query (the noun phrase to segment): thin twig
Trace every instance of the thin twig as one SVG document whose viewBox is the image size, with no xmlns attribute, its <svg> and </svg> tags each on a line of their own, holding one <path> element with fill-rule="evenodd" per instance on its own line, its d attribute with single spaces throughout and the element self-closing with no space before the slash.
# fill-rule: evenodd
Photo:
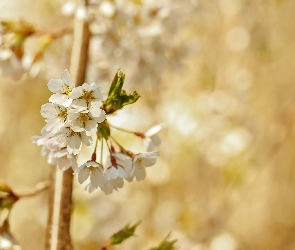
<svg viewBox="0 0 295 250">
<path fill-rule="evenodd" d="M 48 179 L 47 181 L 41 182 L 36 185 L 35 189 L 29 192 L 20 193 L 14 194 L 19 198 L 23 198 L 32 197 L 37 195 L 45 190 L 46 190 L 50 187 L 51 183 Z"/>
</svg>

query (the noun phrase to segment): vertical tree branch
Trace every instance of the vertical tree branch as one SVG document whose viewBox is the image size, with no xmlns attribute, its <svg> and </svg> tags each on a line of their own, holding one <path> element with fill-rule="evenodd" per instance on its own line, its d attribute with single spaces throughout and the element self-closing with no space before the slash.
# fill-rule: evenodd
<svg viewBox="0 0 295 250">
<path fill-rule="evenodd" d="M 70 227 L 72 207 L 72 193 L 73 173 L 72 169 L 63 172 L 56 167 L 52 169 L 51 178 L 52 183 L 49 195 L 49 214 L 46 235 L 46 250 L 71 250 L 73 249 L 71 241 L 70 231 Z M 88 51 L 90 35 L 88 21 L 84 18 L 80 19 L 78 15 L 75 20 L 73 43 L 71 59 L 70 72 L 72 78 L 75 82 L 77 87 L 84 83 L 86 73 L 88 57 Z M 83 1 L 83 8 L 87 8 L 88 1 Z"/>
</svg>

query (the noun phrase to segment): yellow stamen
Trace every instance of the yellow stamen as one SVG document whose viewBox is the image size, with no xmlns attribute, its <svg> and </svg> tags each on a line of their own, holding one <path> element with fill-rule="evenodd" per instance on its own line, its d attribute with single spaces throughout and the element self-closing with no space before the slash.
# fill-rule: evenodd
<svg viewBox="0 0 295 250">
<path fill-rule="evenodd" d="M 79 116 L 79 121 L 82 123 L 84 123 L 88 121 L 89 119 L 89 118 L 88 114 L 82 113 L 80 113 Z"/>
<path fill-rule="evenodd" d="M 87 102 L 91 101 L 91 100 L 95 98 L 92 96 L 92 92 L 84 91 L 83 95 L 80 97 L 83 99 Z"/>
<path fill-rule="evenodd" d="M 72 90 L 68 85 L 66 88 L 65 94 L 67 94 L 67 95 L 72 92 Z"/>
<path fill-rule="evenodd" d="M 67 110 L 65 109 L 61 109 L 60 107 L 60 114 L 59 112 L 58 117 L 62 119 L 63 122 L 65 122 L 67 118 Z"/>
</svg>

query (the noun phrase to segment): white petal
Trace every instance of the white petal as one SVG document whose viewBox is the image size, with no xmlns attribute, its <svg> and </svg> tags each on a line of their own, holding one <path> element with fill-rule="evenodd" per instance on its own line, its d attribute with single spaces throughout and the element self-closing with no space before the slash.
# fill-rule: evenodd
<svg viewBox="0 0 295 250">
<path fill-rule="evenodd" d="M 66 130 L 62 129 L 54 136 L 54 138 L 58 143 L 58 144 L 62 145 L 61 147 L 64 145 L 68 144 L 67 143 L 66 137 L 64 133 L 65 131 Z"/>
<path fill-rule="evenodd" d="M 57 163 L 57 159 L 59 158 L 54 158 L 52 152 L 49 152 L 48 157 L 48 161 L 47 162 L 52 165 L 56 165 Z"/>
<path fill-rule="evenodd" d="M 106 118 L 105 111 L 103 110 L 101 110 L 101 113 L 99 117 L 96 117 L 94 118 L 96 122 L 100 123 L 104 121 Z"/>
<path fill-rule="evenodd" d="M 50 102 L 57 104 L 63 105 L 65 107 L 69 107 L 72 101 L 67 95 L 59 93 L 55 93 L 57 94 L 53 94 L 49 99 Z"/>
<path fill-rule="evenodd" d="M 77 168 L 79 166 L 77 165 L 77 161 L 76 156 L 72 155 L 67 155 L 68 158 L 71 164 L 71 166 L 74 172 Z"/>
<path fill-rule="evenodd" d="M 118 167 L 119 173 L 119 177 L 123 178 L 124 179 L 130 177 L 130 175 L 128 175 L 126 171 L 124 170 L 125 169 L 119 166 Z"/>
<path fill-rule="evenodd" d="M 124 183 L 123 179 L 119 178 L 112 180 L 110 180 L 110 182 L 113 186 L 115 189 L 122 188 L 124 184 Z"/>
<path fill-rule="evenodd" d="M 75 120 L 73 121 L 72 121 L 71 125 L 71 129 L 75 132 L 81 132 L 85 131 L 85 128 L 82 126 L 84 125 L 79 122 L 77 121 L 79 120 Z"/>
<path fill-rule="evenodd" d="M 86 163 L 85 163 L 81 165 L 77 168 L 76 169 L 74 172 L 74 174 L 79 174 L 79 172 L 83 170 L 85 167 Z"/>
<path fill-rule="evenodd" d="M 97 126 L 97 122 L 93 120 L 90 120 L 86 122 L 85 131 L 87 135 L 91 135 L 93 130 L 96 130 Z"/>
<path fill-rule="evenodd" d="M 109 169 L 112 165 L 111 161 L 111 157 L 109 155 L 108 157 L 105 164 L 105 169 Z"/>
<path fill-rule="evenodd" d="M 83 169 L 79 171 L 78 176 L 78 182 L 81 184 L 88 178 L 90 173 L 88 169 L 86 168 L 88 167 L 84 167 Z"/>
<path fill-rule="evenodd" d="M 64 123 L 60 120 L 62 119 L 56 118 L 54 118 L 46 121 L 48 122 L 45 127 L 46 131 L 48 131 L 54 134 L 64 126 Z"/>
<path fill-rule="evenodd" d="M 58 106 L 52 103 L 47 103 L 41 106 L 41 110 L 40 112 L 43 117 L 49 119 L 54 117 L 58 115 L 60 110 L 59 110 Z"/>
<path fill-rule="evenodd" d="M 156 162 L 157 159 L 155 158 L 145 158 L 147 159 L 143 160 L 143 167 L 148 167 L 153 166 Z"/>
<path fill-rule="evenodd" d="M 60 79 L 52 79 L 47 83 L 49 84 L 47 84 L 50 91 L 54 93 L 60 93 L 62 88 L 63 88 L 64 84 L 62 80 Z"/>
<path fill-rule="evenodd" d="M 117 164 L 118 164 L 123 167 L 124 171 L 129 174 L 131 174 L 132 170 L 132 164 L 133 166 L 132 160 L 133 159 L 129 156 L 125 154 L 121 153 L 114 153 L 113 155 L 116 159 Z"/>
<path fill-rule="evenodd" d="M 113 193 L 112 192 L 113 190 L 117 190 L 118 188 L 122 188 L 124 184 L 124 183 L 123 179 L 119 178 L 115 179 L 109 180 L 105 183 L 107 184 L 103 187 L 101 187 L 101 190 L 105 192 L 107 194 Z"/>
<path fill-rule="evenodd" d="M 90 176 L 90 180 L 93 186 L 97 188 L 98 186 L 103 187 L 107 186 L 106 185 L 106 179 L 101 170 L 100 171 L 100 167 L 98 167 L 96 171 Z"/>
<path fill-rule="evenodd" d="M 151 137 L 148 137 L 143 140 L 143 141 L 145 145 L 147 151 L 149 152 L 154 150 L 154 147 L 151 139 L 149 138 Z"/>
<path fill-rule="evenodd" d="M 134 173 L 134 175 L 137 181 L 140 181 L 145 179 L 146 175 L 145 168 L 140 168 L 136 167 Z"/>
<path fill-rule="evenodd" d="M 72 99 L 67 96 L 67 100 L 62 103 L 63 106 L 68 107 L 71 105 L 72 101 Z"/>
<path fill-rule="evenodd" d="M 76 135 L 75 135 L 71 137 L 68 143 L 68 144 L 67 148 L 69 153 L 72 154 L 76 155 L 77 154 L 80 152 L 82 145 L 80 138 Z"/>
<path fill-rule="evenodd" d="M 73 91 L 69 93 L 69 97 L 73 99 L 77 99 L 82 96 L 83 92 L 82 87 L 80 86 L 75 88 L 72 90 Z"/>
<path fill-rule="evenodd" d="M 82 89 L 88 92 L 89 92 L 93 91 L 96 87 L 96 85 L 94 86 L 93 84 L 89 85 L 88 83 L 84 83 L 82 86 Z"/>
<path fill-rule="evenodd" d="M 60 170 L 64 171 L 70 168 L 71 167 L 71 163 L 70 162 L 66 156 L 65 156 L 61 158 L 58 158 L 57 162 L 57 166 L 58 166 Z"/>
<path fill-rule="evenodd" d="M 90 136 L 86 135 L 86 134 L 85 132 L 81 132 L 81 137 L 82 141 L 86 146 L 90 146 L 93 142 L 93 140 L 92 136 Z"/>
<path fill-rule="evenodd" d="M 101 89 L 102 88 L 96 88 L 93 92 L 92 94 L 95 99 L 101 101 L 103 101 L 105 99 L 105 95 L 102 94 Z"/>
<path fill-rule="evenodd" d="M 157 133 L 162 130 L 165 126 L 164 124 L 159 124 L 157 125 L 156 125 L 152 127 L 149 129 L 144 133 L 146 137 L 149 137 Z"/>
<path fill-rule="evenodd" d="M 69 71 L 67 69 L 63 71 L 62 74 L 62 81 L 67 85 L 71 87 L 74 87 L 75 85 L 75 84 L 71 78 L 70 75 Z"/>
<path fill-rule="evenodd" d="M 94 117 L 99 117 L 101 115 L 102 111 L 100 107 L 101 107 L 101 102 L 99 101 L 92 101 L 91 103 L 90 110 L 89 108 L 90 114 Z"/>
<path fill-rule="evenodd" d="M 149 167 L 155 164 L 157 159 L 157 156 L 159 156 L 159 152 L 157 151 L 152 151 L 154 152 L 150 152 L 138 154 L 135 156 L 133 160 L 137 166 L 144 167 Z"/>
<path fill-rule="evenodd" d="M 42 144 L 39 144 L 39 141 L 43 138 L 40 136 L 34 136 L 30 139 L 32 139 L 32 143 L 37 145 L 39 146 Z"/>
<path fill-rule="evenodd" d="M 79 115 L 79 113 L 76 113 L 75 110 L 69 110 L 68 113 L 67 120 L 71 122 L 72 121 L 77 119 Z"/>
<path fill-rule="evenodd" d="M 98 88 L 99 88 L 103 98 L 102 101 L 106 100 L 108 96 L 108 94 L 104 92 L 103 88 L 99 86 Z"/>
<path fill-rule="evenodd" d="M 96 189 L 91 183 L 91 182 L 87 184 L 84 189 L 86 192 L 87 188 L 90 194 L 91 193 Z"/>
<path fill-rule="evenodd" d="M 154 146 L 159 146 L 161 144 L 161 140 L 159 136 L 158 135 L 154 135 L 150 137 Z"/>
<path fill-rule="evenodd" d="M 74 112 L 80 112 L 86 110 L 87 110 L 87 104 L 85 100 L 83 99 L 76 99 L 78 100 L 74 100 L 72 103 L 72 107 L 75 109 Z"/>
<path fill-rule="evenodd" d="M 132 159 L 132 158 L 126 154 L 122 153 L 113 153 L 113 155 L 116 159 L 117 160 L 122 161 L 120 162 L 124 161 L 122 162 L 127 161 Z"/>
<path fill-rule="evenodd" d="M 111 184 L 110 182 L 114 180 L 106 180 L 106 182 L 105 186 L 102 186 L 100 187 L 103 192 L 108 195 L 109 194 L 111 194 L 114 189 L 114 188 Z"/>
<path fill-rule="evenodd" d="M 110 168 L 106 170 L 105 176 L 109 179 L 115 179 L 119 177 L 119 170 L 114 167 L 110 167 Z"/>
<path fill-rule="evenodd" d="M 58 151 L 54 153 L 54 157 L 59 158 L 60 158 L 64 156 L 68 155 L 68 153 L 66 149 L 60 149 L 62 150 L 58 150 Z"/>
</svg>

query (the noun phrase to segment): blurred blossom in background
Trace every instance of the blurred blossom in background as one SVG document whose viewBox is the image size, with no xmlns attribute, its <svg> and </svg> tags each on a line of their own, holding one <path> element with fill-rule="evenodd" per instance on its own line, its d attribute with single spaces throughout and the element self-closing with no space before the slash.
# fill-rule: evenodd
<svg viewBox="0 0 295 250">
<path fill-rule="evenodd" d="M 295 249 L 295 200 L 293 196 L 295 185 L 295 129 L 294 125 L 295 75 L 295 39 L 294 16 L 295 2 L 290 0 L 251 1 L 245 0 L 186 0 L 182 1 L 164 0 L 159 1 L 113 0 L 92 1 L 87 13 L 79 8 L 78 1 L 46 0 L 39 1 L 25 0 L 1 0 L 0 5 L 0 20 L 24 20 L 52 33 L 72 26 L 75 14 L 90 19 L 92 35 L 87 82 L 95 82 L 107 90 L 114 74 L 120 67 L 126 74 L 126 91 L 136 90 L 143 96 L 136 104 L 125 108 L 109 119 L 113 124 L 131 130 L 144 132 L 154 124 L 165 123 L 166 127 L 160 134 L 162 141 L 159 160 L 155 166 L 147 170 L 147 179 L 142 182 L 127 183 L 124 188 L 108 196 L 97 190 L 91 195 L 84 191 L 80 185 L 75 184 L 74 198 L 75 202 L 72 232 L 75 250 L 96 250 L 108 237 L 126 224 L 142 221 L 137 232 L 138 237 L 130 239 L 114 249 L 147 249 L 156 245 L 171 231 L 171 238 L 178 239 L 177 246 L 183 250 Z M 7 182 L 17 191 L 29 190 L 40 181 L 47 180 L 51 168 L 40 154 L 40 149 L 31 143 L 31 137 L 39 133 L 44 124 L 39 107 L 48 101 L 50 95 L 46 85 L 50 78 L 59 78 L 60 74 L 69 64 L 72 36 L 70 32 L 52 41 L 43 53 L 45 37 L 31 36 L 25 40 L 23 54 L 16 55 L 7 45 L 13 43 L 13 36 L 1 33 L 0 40 L 0 137 L 0 178 Z M 22 200 L 13 208 L 11 219 L 11 231 L 24 250 L 42 249 L 47 217 L 47 192 L 38 196 Z M 118 140 L 132 149 L 141 150 L 142 145 L 139 140 L 117 131 Z M 81 158 L 81 162 L 88 159 L 93 149 L 87 149 Z M 43 56 L 35 58 L 39 51 Z"/>
</svg>

